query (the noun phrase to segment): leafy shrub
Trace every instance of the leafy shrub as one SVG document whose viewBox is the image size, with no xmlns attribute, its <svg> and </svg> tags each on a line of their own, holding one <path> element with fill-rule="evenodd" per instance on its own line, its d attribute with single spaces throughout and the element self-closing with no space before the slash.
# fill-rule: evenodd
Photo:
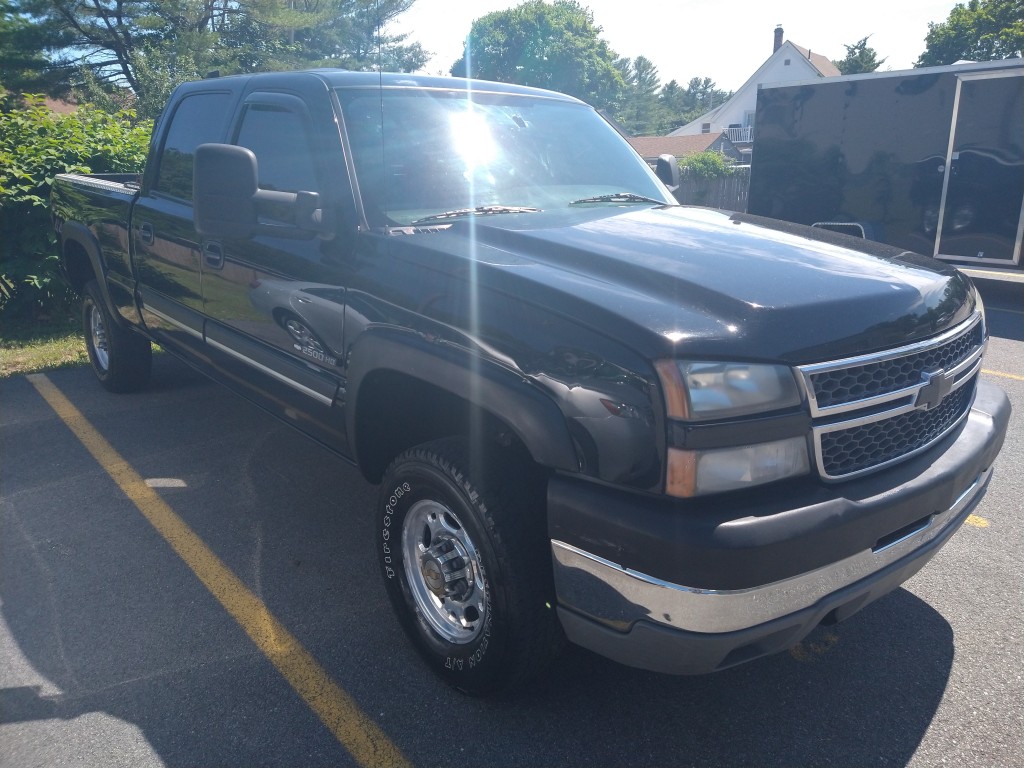
<svg viewBox="0 0 1024 768">
<path fill-rule="evenodd" d="M 56 241 L 48 211 L 49 192 L 55 175 L 68 172 L 83 173 L 141 172 L 153 126 L 149 121 L 136 123 L 132 111 L 108 114 L 84 105 L 71 115 L 59 115 L 46 108 L 42 96 L 28 96 L 19 105 L 8 101 L 0 107 L 0 313 L 6 317 L 50 317 L 67 311 L 73 298 L 59 278 Z"/>
<path fill-rule="evenodd" d="M 732 161 L 719 152 L 710 150 L 685 157 L 678 162 L 683 173 L 691 178 L 715 179 L 729 175 L 732 171 Z"/>
</svg>

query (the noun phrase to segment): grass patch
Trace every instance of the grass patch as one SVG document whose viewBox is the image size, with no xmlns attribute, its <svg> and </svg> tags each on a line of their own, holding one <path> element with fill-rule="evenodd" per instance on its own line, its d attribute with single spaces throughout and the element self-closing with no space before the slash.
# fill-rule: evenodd
<svg viewBox="0 0 1024 768">
<path fill-rule="evenodd" d="M 88 364 L 88 357 L 81 329 L 77 324 L 69 321 L 45 323 L 18 320 L 11 322 L 4 322 L 0 334 L 0 378 Z"/>
</svg>

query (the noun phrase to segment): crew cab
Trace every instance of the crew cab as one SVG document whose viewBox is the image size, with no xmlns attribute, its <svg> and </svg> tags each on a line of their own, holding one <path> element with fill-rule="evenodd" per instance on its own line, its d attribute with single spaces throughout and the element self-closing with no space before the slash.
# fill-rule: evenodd
<svg viewBox="0 0 1024 768">
<path fill-rule="evenodd" d="M 386 591 L 410 640 L 436 672 L 461 690 L 479 695 L 523 684 L 542 670 L 566 639 L 629 665 L 670 673 L 705 673 L 791 647 L 821 623 L 842 620 L 907 580 L 949 539 L 982 498 L 1010 418 L 1008 398 L 979 375 L 987 339 L 983 302 L 968 277 L 921 255 L 823 230 L 741 214 L 677 205 L 668 187 L 679 179 L 674 159 L 665 156 L 655 174 L 596 110 L 566 95 L 506 84 L 403 75 L 322 70 L 206 79 L 178 87 L 157 123 L 142 176 L 58 176 L 51 203 L 65 277 L 82 293 L 87 350 L 100 383 L 114 392 L 142 389 L 149 379 L 153 342 L 340 455 L 380 487 L 374 541 Z"/>
</svg>

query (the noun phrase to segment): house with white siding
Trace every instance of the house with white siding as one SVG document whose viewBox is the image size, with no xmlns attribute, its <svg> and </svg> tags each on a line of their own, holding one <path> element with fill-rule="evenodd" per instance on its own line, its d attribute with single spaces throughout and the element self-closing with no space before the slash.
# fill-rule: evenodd
<svg viewBox="0 0 1024 768">
<path fill-rule="evenodd" d="M 725 133 L 731 141 L 749 152 L 749 142 L 753 141 L 754 123 L 758 88 L 762 85 L 811 80 L 815 78 L 835 77 L 841 74 L 832 62 L 825 56 L 784 40 L 784 30 L 779 24 L 774 31 L 774 49 L 772 54 L 744 84 L 726 101 L 689 123 L 671 132 L 668 136 L 681 136 Z"/>
</svg>

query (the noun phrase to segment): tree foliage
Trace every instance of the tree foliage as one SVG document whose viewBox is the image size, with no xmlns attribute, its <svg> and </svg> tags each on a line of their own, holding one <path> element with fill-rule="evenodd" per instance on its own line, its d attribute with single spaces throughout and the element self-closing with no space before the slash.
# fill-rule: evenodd
<svg viewBox="0 0 1024 768">
<path fill-rule="evenodd" d="M 647 135 L 660 131 L 664 122 L 663 105 L 659 102 L 658 93 L 661 87 L 657 69 L 652 62 L 642 55 L 633 59 L 623 58 L 615 62 L 625 84 L 619 103 L 614 112 L 615 119 L 632 135 Z"/>
<path fill-rule="evenodd" d="M 625 82 L 623 94 L 614 112 L 615 119 L 633 135 L 662 135 L 690 122 L 727 99 L 730 94 L 717 88 L 711 78 L 693 77 L 684 89 L 675 79 L 661 86 L 656 67 L 642 55 L 634 59 L 619 59 L 617 65 Z"/>
<path fill-rule="evenodd" d="M 546 88 L 570 94 L 601 108 L 614 108 L 625 86 L 613 52 L 600 36 L 601 28 L 594 24 L 592 13 L 575 0 L 556 0 L 551 4 L 538 0 L 530 0 L 514 8 L 490 13 L 474 21 L 466 42 L 464 54 L 451 68 L 451 74 Z"/>
<path fill-rule="evenodd" d="M 733 162 L 721 153 L 713 150 L 706 151 L 689 155 L 679 160 L 679 166 L 684 173 L 684 177 L 704 179 L 712 179 L 730 175 L 733 171 Z"/>
<path fill-rule="evenodd" d="M 393 19 L 410 8 L 416 0 L 11 0 L 5 4 L 5 23 L 24 24 L 30 19 L 34 39 L 25 38 L 18 50 L 28 56 L 44 50 L 50 58 L 48 70 L 65 90 L 76 87 L 91 101 L 107 99 L 119 104 L 125 90 L 135 101 L 140 114 L 154 116 L 174 86 L 183 81 L 198 78 L 213 70 L 229 73 L 331 66 L 365 70 L 378 68 L 407 71 L 421 67 L 428 57 L 420 44 L 407 42 L 405 35 L 387 35 L 386 28 Z"/>
<path fill-rule="evenodd" d="M 65 172 L 100 173 L 141 172 L 153 124 L 137 121 L 131 112 L 109 113 L 93 108 L 83 108 L 70 115 L 58 115 L 46 107 L 41 96 L 29 96 L 14 109 L 0 108 L 0 308 L 6 316 L 35 316 L 51 314 L 67 304 L 71 298 L 57 276 L 57 257 L 54 235 L 47 206 L 54 175 Z M 0 107 L 11 107 L 9 98 Z"/>
<path fill-rule="evenodd" d="M 844 45 L 847 52 L 846 57 L 841 60 L 836 60 L 832 62 L 843 75 L 875 72 L 887 59 L 878 59 L 876 50 L 867 45 L 870 35 L 851 45 Z"/>
<path fill-rule="evenodd" d="M 724 100 L 729 94 L 717 89 L 711 78 L 693 78 L 685 89 L 674 80 L 662 87 L 656 66 L 647 57 L 619 58 L 600 36 L 601 28 L 595 25 L 592 13 L 576 0 L 556 0 L 552 3 L 530 0 L 516 7 L 488 14 L 474 21 L 462 57 L 451 66 L 451 74 L 546 88 L 573 95 L 607 112 L 628 132 L 634 135 L 656 135 L 666 133 L 688 122 Z"/>
<path fill-rule="evenodd" d="M 929 23 L 929 30 L 925 39 L 926 49 L 915 63 L 916 67 L 947 65 L 959 60 L 982 61 L 1021 57 L 1024 53 L 1024 2 L 1020 0 L 970 0 L 954 6 L 945 22 Z"/>
<path fill-rule="evenodd" d="M 40 28 L 29 19 L 16 14 L 14 4 L 0 1 L 0 97 L 7 91 L 15 93 L 32 92 L 49 92 L 59 88 L 59 76 L 50 71 L 49 62 L 43 54 L 46 39 Z"/>
<path fill-rule="evenodd" d="M 669 108 L 670 113 L 677 116 L 669 130 L 691 122 L 712 109 L 720 105 L 730 97 L 731 93 L 719 89 L 710 77 L 693 77 L 687 84 L 685 89 L 680 88 L 677 83 L 673 88 L 674 81 L 667 84 L 662 93 L 662 99 Z"/>
</svg>

